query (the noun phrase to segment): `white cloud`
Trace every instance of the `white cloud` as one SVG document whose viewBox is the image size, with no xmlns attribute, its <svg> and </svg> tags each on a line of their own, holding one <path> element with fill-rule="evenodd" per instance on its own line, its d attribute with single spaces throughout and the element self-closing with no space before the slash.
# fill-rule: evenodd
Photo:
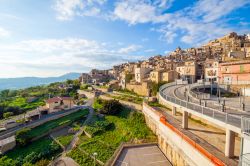
<svg viewBox="0 0 250 166">
<path fill-rule="evenodd" d="M 10 36 L 10 31 L 7 30 L 1 27 L 0 28 L 0 37 L 6 37 Z"/>
<path fill-rule="evenodd" d="M 202 43 L 217 37 L 224 35 L 229 32 L 234 30 L 231 26 L 227 24 L 227 20 L 223 18 L 233 11 L 246 5 L 250 4 L 250 0 L 241 0 L 237 1 L 237 3 L 233 0 L 202 0 L 198 1 L 191 6 L 185 8 L 175 12 L 171 13 L 167 13 L 167 9 L 172 6 L 173 0 L 158 0 L 154 1 L 140 0 L 129 0 L 125 1 L 119 1 L 115 6 L 114 12 L 114 16 L 118 19 L 128 22 L 128 24 L 133 25 L 140 23 L 157 23 L 158 25 L 154 25 L 153 31 L 157 31 L 161 33 L 160 39 L 165 41 L 168 43 L 173 43 L 178 36 L 182 42 L 190 44 L 195 44 Z"/>
<path fill-rule="evenodd" d="M 154 52 L 156 50 L 154 49 L 147 49 L 143 52 L 145 52 L 149 53 L 150 52 Z"/>
<path fill-rule="evenodd" d="M 154 23 L 165 22 L 165 20 L 169 18 L 169 14 L 163 14 L 163 12 L 171 6 L 174 0 L 157 0 L 153 1 L 143 0 L 127 0 L 125 1 L 120 1 L 116 3 L 115 8 L 113 12 L 113 18 L 123 20 L 129 23 L 130 25 L 134 25 L 140 23 L 145 23 L 152 22 Z"/>
<path fill-rule="evenodd" d="M 142 58 L 142 56 L 135 55 L 133 52 L 137 50 L 140 47 L 136 45 L 131 45 L 125 48 L 119 48 L 118 43 L 115 48 L 113 43 L 112 48 L 105 43 L 100 43 L 96 41 L 79 38 L 68 38 L 64 39 L 54 39 L 32 40 L 28 40 L 19 42 L 15 44 L 7 45 L 1 45 L 0 48 L 0 70 L 5 72 L 0 72 L 0 77 L 4 77 L 7 76 L 12 77 L 29 75 L 38 76 L 49 76 L 58 75 L 72 71 L 79 72 L 86 72 L 92 68 L 109 68 L 113 65 L 124 62 L 133 60 L 137 60 Z M 17 71 L 15 73 L 12 71 Z"/>
<path fill-rule="evenodd" d="M 154 20 L 155 16 L 155 7 L 143 2 L 144 1 L 133 0 L 129 0 L 127 1 L 122 1 L 116 4 L 116 6 L 114 10 L 114 16 L 119 19 L 127 21 L 128 23 L 133 25 L 133 24 L 150 22 L 150 21 Z"/>
<path fill-rule="evenodd" d="M 99 9 L 98 7 L 106 2 L 106 0 L 55 0 L 55 4 L 53 7 L 56 12 L 57 12 L 57 16 L 56 18 L 60 20 L 70 20 L 75 16 L 95 16 L 99 15 L 100 11 L 100 7 Z"/>
<path fill-rule="evenodd" d="M 137 51 L 143 47 L 140 45 L 130 45 L 130 46 L 119 49 L 118 53 L 124 54 L 128 54 L 128 53 Z"/>
<path fill-rule="evenodd" d="M 192 9 L 192 14 L 198 16 L 202 16 L 203 20 L 206 22 L 211 22 L 221 18 L 221 17 L 226 15 L 230 13 L 234 10 L 244 6 L 250 3 L 250 1 L 248 0 L 236 0 L 238 1 L 232 0 L 201 0 L 197 2 Z"/>
</svg>

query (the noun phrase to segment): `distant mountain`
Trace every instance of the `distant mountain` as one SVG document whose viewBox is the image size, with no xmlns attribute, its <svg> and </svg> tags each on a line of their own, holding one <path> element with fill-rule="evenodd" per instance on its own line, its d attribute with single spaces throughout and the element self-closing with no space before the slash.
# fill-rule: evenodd
<svg viewBox="0 0 250 166">
<path fill-rule="evenodd" d="M 61 76 L 55 77 L 44 77 L 46 78 L 38 77 L 28 77 L 10 78 L 0 78 L 0 90 L 9 89 L 20 89 L 29 87 L 33 86 L 49 84 L 55 82 L 60 82 L 64 81 L 68 79 L 77 79 L 80 75 L 80 73 L 68 73 L 66 74 Z"/>
</svg>

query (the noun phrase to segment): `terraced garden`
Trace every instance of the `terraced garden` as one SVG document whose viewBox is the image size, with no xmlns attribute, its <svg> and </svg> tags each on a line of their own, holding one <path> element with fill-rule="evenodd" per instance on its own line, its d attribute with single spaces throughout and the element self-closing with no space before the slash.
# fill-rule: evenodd
<svg viewBox="0 0 250 166">
<path fill-rule="evenodd" d="M 28 135 L 32 138 L 36 137 L 48 132 L 53 129 L 59 126 L 73 123 L 73 122 L 78 120 L 81 119 L 88 114 L 88 110 L 86 109 L 84 110 L 80 110 L 58 119 L 50 121 L 44 124 L 34 128 L 27 133 L 27 135 Z"/>
<path fill-rule="evenodd" d="M 79 146 L 71 151 L 68 156 L 72 158 L 82 166 L 87 166 L 93 164 L 93 160 L 87 155 L 83 153 L 78 153 L 83 151 L 89 154 L 97 153 L 97 159 L 104 163 L 108 161 L 118 147 L 122 142 L 141 143 L 150 142 L 154 142 L 157 140 L 156 137 L 146 125 L 143 114 L 127 109 L 128 108 L 123 108 L 123 109 L 118 116 L 109 115 L 105 116 L 105 122 L 112 124 L 108 129 L 104 130 L 98 134 L 91 138 L 89 138 L 86 136 L 81 136 L 80 139 Z M 99 123 L 98 117 L 95 122 Z"/>
</svg>

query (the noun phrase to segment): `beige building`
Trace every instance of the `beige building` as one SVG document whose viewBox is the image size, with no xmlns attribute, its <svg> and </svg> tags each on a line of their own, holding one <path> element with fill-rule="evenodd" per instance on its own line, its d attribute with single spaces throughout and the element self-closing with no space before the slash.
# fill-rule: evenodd
<svg viewBox="0 0 250 166">
<path fill-rule="evenodd" d="M 196 78 L 197 68 L 197 63 L 194 61 L 186 61 L 184 65 L 176 67 L 176 72 L 178 72 L 180 76 L 180 77 L 182 80 L 186 80 L 191 83 L 195 82 Z"/>
<path fill-rule="evenodd" d="M 0 140 L 0 154 L 3 154 L 8 151 L 12 149 L 16 146 L 16 141 L 15 136 L 13 136 Z"/>
<path fill-rule="evenodd" d="M 161 69 L 163 70 L 155 70 L 150 72 L 150 80 L 153 82 L 159 83 L 160 82 L 171 82 L 175 80 L 178 76 L 178 73 L 176 71 L 170 70 L 169 71 L 167 70 Z"/>
<path fill-rule="evenodd" d="M 244 51 L 243 49 L 244 53 L 245 51 L 246 57 L 250 57 L 250 42 L 246 43 L 244 45 Z"/>
<path fill-rule="evenodd" d="M 79 78 L 80 83 L 83 84 L 91 83 L 92 80 L 91 79 L 90 75 L 86 73 L 82 73 L 80 77 Z"/>
<path fill-rule="evenodd" d="M 71 97 L 54 97 L 52 98 L 51 98 L 47 100 L 46 101 L 46 106 L 49 110 L 49 113 L 55 112 L 65 109 L 71 109 L 73 107 L 74 103 Z"/>
<path fill-rule="evenodd" d="M 145 68 L 141 67 L 139 68 L 135 68 L 135 81 L 139 83 L 142 83 L 144 79 L 149 77 L 149 74 L 151 70 L 150 68 Z"/>
<path fill-rule="evenodd" d="M 205 62 L 205 66 L 204 64 L 205 70 L 205 80 L 209 82 L 212 81 L 218 81 L 217 78 L 218 80 L 219 72 L 219 61 L 217 61 L 213 59 L 207 59 Z"/>
</svg>

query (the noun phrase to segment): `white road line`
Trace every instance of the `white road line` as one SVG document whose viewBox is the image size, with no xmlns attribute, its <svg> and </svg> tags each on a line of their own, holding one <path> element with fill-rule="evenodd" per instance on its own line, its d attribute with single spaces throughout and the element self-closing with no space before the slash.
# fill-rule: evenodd
<svg viewBox="0 0 250 166">
<path fill-rule="evenodd" d="M 162 156 L 162 153 L 151 153 L 149 154 L 142 154 L 145 155 L 157 155 L 161 154 Z"/>
<path fill-rule="evenodd" d="M 121 163 L 126 165 L 127 166 L 128 164 L 129 163 L 119 160 L 115 160 Z"/>
<path fill-rule="evenodd" d="M 149 162 L 148 165 L 149 165 L 162 162 L 167 162 L 169 160 L 160 160 L 162 161 Z"/>
<path fill-rule="evenodd" d="M 150 149 L 155 148 L 159 148 L 155 146 L 153 147 L 148 147 L 138 148 L 138 150 L 147 149 L 152 148 Z"/>
</svg>

